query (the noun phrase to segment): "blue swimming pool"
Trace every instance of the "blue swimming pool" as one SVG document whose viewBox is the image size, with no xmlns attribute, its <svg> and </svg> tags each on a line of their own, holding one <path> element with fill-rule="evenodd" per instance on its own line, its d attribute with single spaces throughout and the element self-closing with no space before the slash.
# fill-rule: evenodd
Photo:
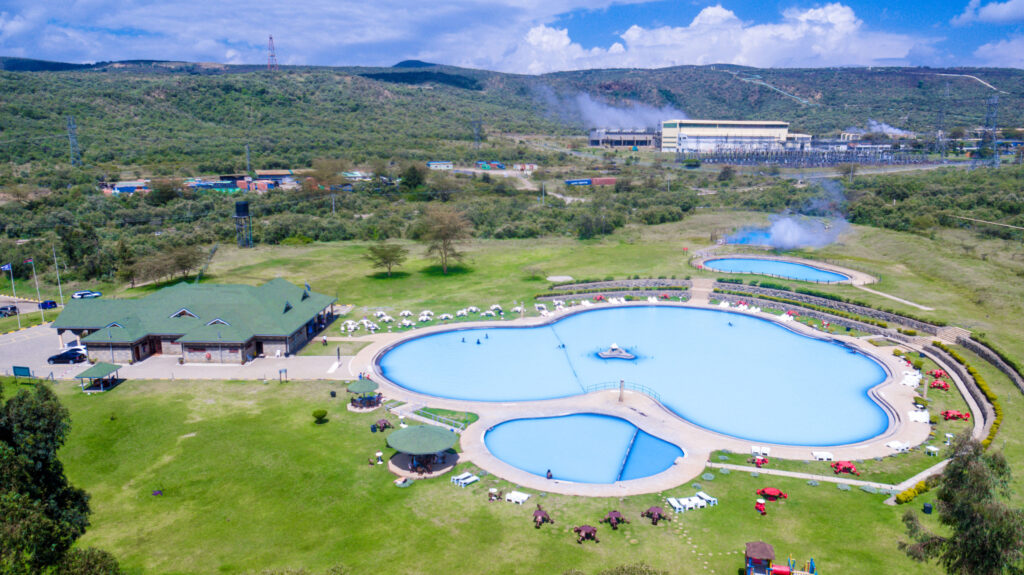
<svg viewBox="0 0 1024 575">
<path fill-rule="evenodd" d="M 885 410 L 868 395 L 869 389 L 882 382 L 887 374 L 878 362 L 839 343 L 804 336 L 771 321 L 737 313 L 669 306 L 631 306 L 599 309 L 570 315 L 548 325 L 526 328 L 478 328 L 447 331 L 407 340 L 385 352 L 379 359 L 379 369 L 390 381 L 417 392 L 445 398 L 498 402 L 541 400 L 579 395 L 598 384 L 623 380 L 646 386 L 657 392 L 663 405 L 688 421 L 722 434 L 768 443 L 821 446 L 853 443 L 879 435 L 889 426 Z M 635 360 L 600 359 L 596 354 L 614 342 L 638 356 Z"/>
<path fill-rule="evenodd" d="M 846 275 L 821 269 L 808 265 L 784 261 L 756 258 L 719 258 L 705 261 L 703 267 L 716 271 L 727 272 L 760 274 L 787 278 L 804 281 L 830 283 L 846 281 L 851 279 Z"/>
<path fill-rule="evenodd" d="M 611 483 L 655 475 L 671 467 L 676 458 L 685 456 L 683 450 L 677 446 L 642 431 L 629 422 L 619 418 L 594 414 L 575 414 L 570 416 L 513 420 L 497 425 L 486 433 L 485 443 L 489 451 L 507 463 L 543 478 L 550 469 L 554 479 L 586 483 Z"/>
</svg>

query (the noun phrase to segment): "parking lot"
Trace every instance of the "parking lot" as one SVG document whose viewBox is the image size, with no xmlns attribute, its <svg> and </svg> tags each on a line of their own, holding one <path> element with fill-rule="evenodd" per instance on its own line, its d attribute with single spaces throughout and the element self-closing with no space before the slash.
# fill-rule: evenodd
<svg viewBox="0 0 1024 575">
<path fill-rule="evenodd" d="M 86 368 L 85 364 L 69 365 L 64 364 L 52 365 L 47 364 L 47 358 L 60 351 L 60 344 L 56 331 L 48 326 L 38 326 L 0 336 L 0 373 L 7 375 L 12 375 L 12 365 L 29 367 L 34 375 L 38 377 L 47 377 L 52 373 L 56 379 L 69 379 Z"/>
</svg>

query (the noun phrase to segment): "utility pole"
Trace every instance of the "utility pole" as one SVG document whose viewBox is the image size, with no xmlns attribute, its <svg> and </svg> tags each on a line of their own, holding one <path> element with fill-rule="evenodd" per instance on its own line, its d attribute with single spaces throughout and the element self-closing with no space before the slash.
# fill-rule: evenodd
<svg viewBox="0 0 1024 575">
<path fill-rule="evenodd" d="M 938 150 L 943 161 L 947 158 L 947 144 L 946 113 L 950 96 L 950 83 L 946 80 L 943 103 L 940 109 L 939 123 L 937 137 Z"/>
<path fill-rule="evenodd" d="M 332 206 L 332 215 L 336 215 L 336 195 L 333 191 L 331 194 Z"/>
<path fill-rule="evenodd" d="M 70 160 L 72 167 L 80 167 L 82 164 L 81 156 L 79 146 L 77 140 L 77 129 L 74 117 L 69 115 L 67 118 L 67 131 L 69 140 Z"/>
<path fill-rule="evenodd" d="M 32 267 L 33 278 L 37 292 L 37 299 L 40 303 L 42 301 L 40 293 L 38 281 L 34 264 L 34 257 L 29 259 L 24 263 L 30 263 Z M 45 324 L 45 314 L 44 310 L 40 306 L 39 310 L 41 315 L 41 322 Z"/>
<path fill-rule="evenodd" d="M 55 248 L 55 245 L 52 244 L 53 255 L 58 284 L 59 293 L 61 305 L 63 308 L 64 304 L 59 269 Z"/>
<path fill-rule="evenodd" d="M 476 119 L 471 121 L 471 125 L 473 129 L 474 135 L 474 150 L 480 150 L 480 144 L 483 120 Z"/>
</svg>

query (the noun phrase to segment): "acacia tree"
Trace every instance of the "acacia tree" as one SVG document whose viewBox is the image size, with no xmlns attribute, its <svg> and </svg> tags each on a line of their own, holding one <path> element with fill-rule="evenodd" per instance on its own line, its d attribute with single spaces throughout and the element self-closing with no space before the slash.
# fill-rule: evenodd
<svg viewBox="0 0 1024 575">
<path fill-rule="evenodd" d="M 378 269 L 386 269 L 387 277 L 391 277 L 392 268 L 396 266 L 401 266 L 407 258 L 408 254 L 408 249 L 401 245 L 397 244 L 389 244 L 384 242 L 380 242 L 369 247 L 366 254 L 363 257 L 372 263 L 373 268 Z"/>
<path fill-rule="evenodd" d="M 1007 573 L 1024 573 L 1024 511 L 1010 507 L 1004 500 L 1009 496 L 1010 467 L 1000 451 L 986 451 L 984 446 L 965 432 L 956 438 L 951 447 L 953 456 L 942 474 L 936 500 L 939 520 L 948 530 L 948 535 L 940 535 L 923 528 L 915 511 L 908 511 L 903 518 L 911 541 L 898 544 L 910 557 L 919 561 L 937 560 L 949 575 L 1001 575 Z"/>
<path fill-rule="evenodd" d="M 461 261 L 465 256 L 459 249 L 459 245 L 471 236 L 472 228 L 470 223 L 463 214 L 450 205 L 432 205 L 427 208 L 422 217 L 423 230 L 422 239 L 427 245 L 427 254 L 436 257 L 442 269 L 442 274 L 447 274 L 449 263 L 454 260 Z"/>
</svg>

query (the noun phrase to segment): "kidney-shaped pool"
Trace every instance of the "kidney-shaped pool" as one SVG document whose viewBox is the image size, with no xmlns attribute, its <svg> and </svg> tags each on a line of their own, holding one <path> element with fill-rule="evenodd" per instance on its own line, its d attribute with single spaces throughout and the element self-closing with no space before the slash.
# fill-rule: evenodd
<svg viewBox="0 0 1024 575">
<path fill-rule="evenodd" d="M 839 343 L 802 335 L 771 321 L 737 313 L 667 306 L 631 306 L 583 311 L 538 327 L 455 329 L 406 340 L 383 353 L 377 367 L 391 382 L 417 392 L 445 398 L 497 402 L 551 399 L 581 394 L 603 383 L 632 382 L 654 390 L 663 405 L 690 422 L 718 433 L 760 442 L 795 445 L 822 446 L 856 443 L 884 433 L 888 426 L 888 415 L 867 393 L 887 376 L 880 363 Z M 632 360 L 599 358 L 597 354 L 614 343 L 638 357 Z"/>
</svg>

